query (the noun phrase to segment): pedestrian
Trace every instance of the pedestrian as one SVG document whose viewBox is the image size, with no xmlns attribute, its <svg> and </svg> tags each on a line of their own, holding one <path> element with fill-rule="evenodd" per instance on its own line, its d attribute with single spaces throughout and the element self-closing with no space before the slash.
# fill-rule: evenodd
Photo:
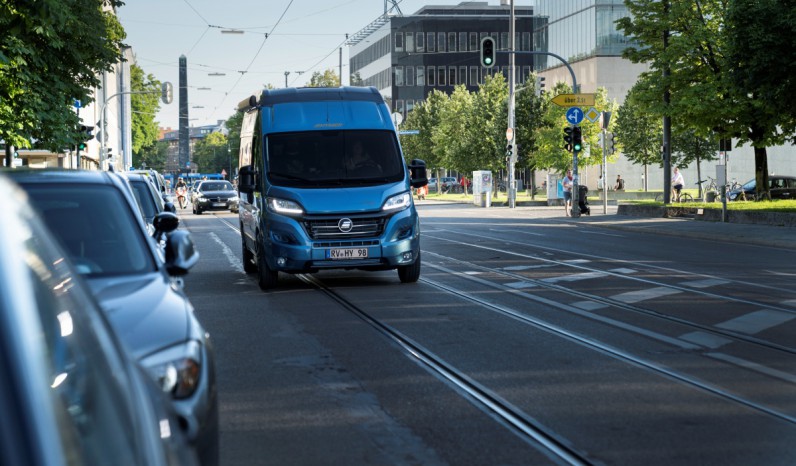
<svg viewBox="0 0 796 466">
<path fill-rule="evenodd" d="M 675 199 L 675 202 L 680 202 L 680 197 L 681 191 L 684 185 L 684 180 L 683 176 L 678 167 L 675 167 L 673 171 L 673 175 L 671 183 L 672 187 L 672 198 Z"/>
<path fill-rule="evenodd" d="M 621 177 L 621 175 L 617 175 L 617 178 L 614 190 L 618 191 L 623 190 L 625 185 L 624 181 Z"/>
<path fill-rule="evenodd" d="M 569 216 L 571 211 L 572 197 L 572 191 L 574 179 L 571 170 L 568 170 L 566 175 L 562 181 L 562 185 L 564 193 L 565 207 L 565 213 Z"/>
<path fill-rule="evenodd" d="M 599 191 L 602 191 L 604 186 L 604 183 L 602 173 L 599 177 L 597 185 Z"/>
</svg>

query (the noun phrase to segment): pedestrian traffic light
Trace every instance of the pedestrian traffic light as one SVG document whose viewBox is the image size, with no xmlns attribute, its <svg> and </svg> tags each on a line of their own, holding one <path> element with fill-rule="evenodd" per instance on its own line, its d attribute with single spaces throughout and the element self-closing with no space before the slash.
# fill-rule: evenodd
<svg viewBox="0 0 796 466">
<path fill-rule="evenodd" d="M 572 151 L 572 144 L 573 140 L 572 135 L 573 131 L 572 127 L 567 126 L 564 130 L 564 134 L 563 138 L 565 145 L 564 143 L 564 148 L 568 151 Z"/>
<path fill-rule="evenodd" d="M 535 92 L 537 97 L 540 97 L 544 91 L 545 85 L 545 77 L 539 76 L 537 75 L 535 82 L 536 86 L 535 87 Z"/>
<path fill-rule="evenodd" d="M 495 42 L 494 38 L 490 37 L 484 37 L 481 42 L 480 54 L 480 58 L 481 66 L 486 68 L 490 68 L 494 66 L 495 62 Z"/>
<path fill-rule="evenodd" d="M 607 154 L 613 154 L 615 150 L 614 143 L 614 134 L 612 133 L 606 133 L 605 148 Z"/>
<path fill-rule="evenodd" d="M 572 130 L 572 134 L 573 148 L 576 153 L 582 150 L 582 134 L 580 126 L 575 126 Z"/>
<path fill-rule="evenodd" d="M 87 141 L 88 141 L 94 138 L 94 136 L 92 133 L 94 129 L 94 126 L 89 126 L 81 125 L 80 130 L 80 141 L 78 144 L 78 150 L 84 150 L 87 146 Z"/>
</svg>

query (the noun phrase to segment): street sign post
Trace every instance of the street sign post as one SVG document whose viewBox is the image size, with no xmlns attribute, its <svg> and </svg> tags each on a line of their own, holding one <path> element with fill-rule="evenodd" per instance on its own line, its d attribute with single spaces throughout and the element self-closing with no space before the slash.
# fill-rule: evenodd
<svg viewBox="0 0 796 466">
<path fill-rule="evenodd" d="M 559 94 L 552 99 L 551 102 L 562 107 L 587 107 L 595 105 L 595 94 Z"/>
<path fill-rule="evenodd" d="M 572 107 L 567 110 L 566 114 L 566 118 L 569 123 L 573 125 L 577 125 L 583 121 L 584 115 L 583 111 L 578 107 Z"/>
</svg>

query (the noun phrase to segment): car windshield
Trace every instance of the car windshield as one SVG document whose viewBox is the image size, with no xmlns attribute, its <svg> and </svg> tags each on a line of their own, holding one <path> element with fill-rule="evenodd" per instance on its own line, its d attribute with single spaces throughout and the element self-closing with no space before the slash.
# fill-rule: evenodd
<svg viewBox="0 0 796 466">
<path fill-rule="evenodd" d="M 267 140 L 267 174 L 272 184 L 284 186 L 315 187 L 346 186 L 402 181 L 405 175 L 405 169 L 394 132 L 384 131 L 349 130 L 345 131 L 315 131 L 271 134 Z"/>
<path fill-rule="evenodd" d="M 225 181 L 220 181 L 218 182 L 203 182 L 199 187 L 199 191 L 203 192 L 218 191 L 229 191 L 233 190 L 233 186 L 229 182 Z"/>
<path fill-rule="evenodd" d="M 754 178 L 743 185 L 743 188 L 747 190 L 752 189 L 754 189 L 756 185 L 756 181 Z"/>
<path fill-rule="evenodd" d="M 128 203 L 116 188 L 106 185 L 46 185 L 34 184 L 25 187 L 31 198 L 41 213 L 48 227 L 62 243 L 79 272 L 91 276 L 104 276 L 146 273 L 156 271 L 156 263 L 143 230 L 137 224 Z"/>
</svg>

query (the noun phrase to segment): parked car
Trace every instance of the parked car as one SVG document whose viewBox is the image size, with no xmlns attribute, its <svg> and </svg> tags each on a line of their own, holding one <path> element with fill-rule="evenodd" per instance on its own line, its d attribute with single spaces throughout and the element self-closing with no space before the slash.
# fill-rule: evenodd
<svg viewBox="0 0 796 466">
<path fill-rule="evenodd" d="M 436 192 L 438 188 L 442 193 L 449 192 L 457 192 L 461 191 L 461 186 L 455 177 L 441 177 L 437 182 L 437 178 L 433 178 L 429 179 L 428 186 L 430 190 Z"/>
<path fill-rule="evenodd" d="M 140 208 L 143 217 L 147 225 L 150 235 L 154 234 L 154 220 L 157 214 L 166 211 L 177 214 L 176 206 L 171 201 L 164 201 L 164 197 L 158 194 L 156 187 L 149 177 L 141 173 L 127 172 L 121 175 L 127 179 L 131 188 L 133 194 Z"/>
<path fill-rule="evenodd" d="M 237 192 L 230 181 L 220 180 L 205 180 L 200 182 L 196 188 L 192 199 L 193 213 L 199 215 L 206 211 L 228 210 L 237 213 L 239 201 Z"/>
<path fill-rule="evenodd" d="M 796 177 L 792 176 L 774 175 L 769 175 L 769 186 L 771 199 L 796 199 Z M 738 189 L 731 190 L 728 196 L 729 200 L 734 201 L 742 198 L 741 193 L 745 193 L 746 200 L 754 200 L 756 196 L 756 180 L 752 179 L 744 184 Z"/>
<path fill-rule="evenodd" d="M 160 173 L 155 170 L 151 169 L 143 169 L 139 170 L 133 170 L 129 173 L 136 173 L 144 175 L 148 177 L 152 181 L 155 186 L 158 193 L 162 196 L 164 201 L 167 201 L 169 193 L 166 184 L 165 178 Z"/>
<path fill-rule="evenodd" d="M 28 203 L 25 193 L 0 174 L 0 275 L 0 280 L 7 284 L 0 295 L 0 362 L 0 465 L 109 464 L 152 465 L 196 465 L 196 456 L 183 436 L 171 404 L 127 352 L 85 284 L 54 237 Z"/>
<path fill-rule="evenodd" d="M 133 195 L 120 175 L 108 172 L 71 170 L 18 170 L 9 173 L 26 191 L 47 225 L 65 247 L 69 257 L 87 282 L 121 340 L 171 398 L 189 440 L 196 448 L 202 465 L 218 464 L 218 406 L 213 349 L 208 335 L 194 315 L 191 303 L 181 288 L 179 278 L 199 260 L 188 231 L 177 229 L 179 218 L 169 211 L 155 215 L 153 223 L 158 235 L 166 235 L 165 252 L 160 252 L 154 239 L 149 235 Z"/>
</svg>

